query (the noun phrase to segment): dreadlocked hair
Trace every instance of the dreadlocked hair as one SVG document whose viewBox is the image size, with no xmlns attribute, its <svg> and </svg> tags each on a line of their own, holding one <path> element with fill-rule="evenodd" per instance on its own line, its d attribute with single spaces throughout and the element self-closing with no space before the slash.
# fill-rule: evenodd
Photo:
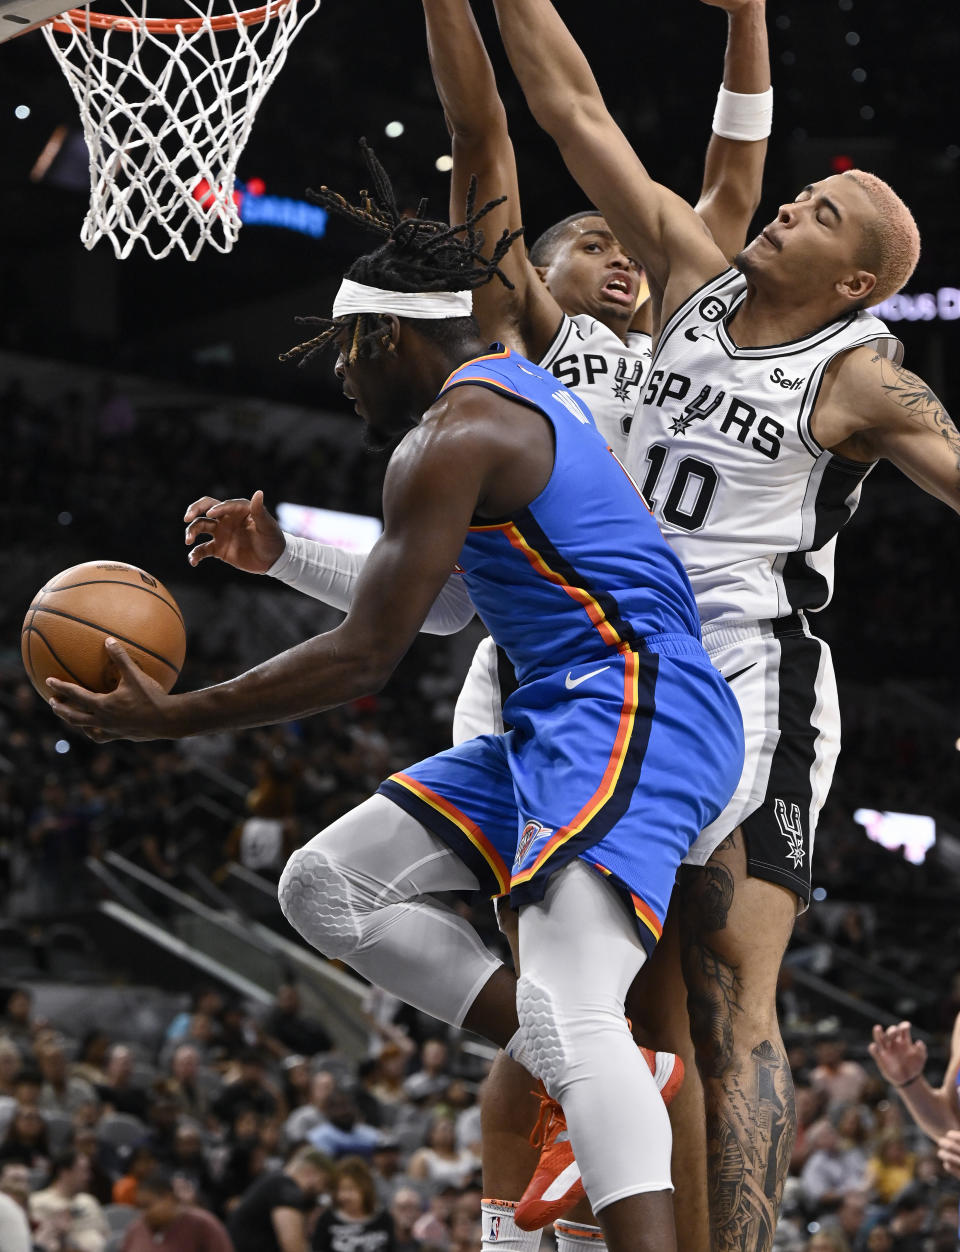
<svg viewBox="0 0 960 1252">
<path fill-rule="evenodd" d="M 353 281 L 400 292 L 458 291 L 473 290 L 497 278 L 510 290 L 514 285 L 501 270 L 499 262 L 523 230 L 503 231 L 489 257 L 483 256 L 484 234 L 476 226 L 493 209 L 503 203 L 506 197 L 494 199 L 476 209 L 477 179 L 473 176 L 468 187 L 465 222 L 450 226 L 426 217 L 427 200 L 422 198 L 414 216 L 403 216 L 387 173 L 364 139 L 361 148 L 373 191 L 361 190 L 358 205 L 326 187 L 306 192 L 311 201 L 386 238 L 377 249 L 356 259 L 344 276 Z M 280 355 L 280 361 L 296 360 L 301 367 L 347 329 L 350 345 L 347 357 L 351 365 L 361 356 L 374 356 L 382 349 L 386 336 L 382 315 L 360 312 L 335 319 L 309 316 L 296 318 L 299 323 L 322 327 L 320 333 Z M 471 317 L 420 322 L 418 329 L 439 339 L 477 330 Z"/>
</svg>

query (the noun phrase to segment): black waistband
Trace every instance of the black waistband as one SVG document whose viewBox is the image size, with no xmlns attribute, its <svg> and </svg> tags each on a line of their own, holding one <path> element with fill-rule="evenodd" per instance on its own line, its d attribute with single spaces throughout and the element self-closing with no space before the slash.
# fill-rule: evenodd
<svg viewBox="0 0 960 1252">
<path fill-rule="evenodd" d="M 805 619 L 802 612 L 797 612 L 789 616 L 772 620 L 771 625 L 775 637 L 805 633 L 804 625 Z"/>
</svg>

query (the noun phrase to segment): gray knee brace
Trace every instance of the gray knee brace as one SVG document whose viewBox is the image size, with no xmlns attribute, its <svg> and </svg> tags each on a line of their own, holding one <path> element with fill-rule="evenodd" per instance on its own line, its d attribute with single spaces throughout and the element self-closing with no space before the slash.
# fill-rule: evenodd
<svg viewBox="0 0 960 1252">
<path fill-rule="evenodd" d="M 368 900 L 364 909 L 364 892 L 360 883 L 353 881 L 324 851 L 308 846 L 294 853 L 288 862 L 281 877 L 278 891 L 281 908 L 288 921 L 309 943 L 327 957 L 334 959 L 345 959 L 357 951 L 362 940 L 364 915 L 370 912 L 373 901 Z"/>
<path fill-rule="evenodd" d="M 525 1049 L 533 1065 L 533 1072 L 541 1079 L 549 1093 L 553 1094 L 565 1070 L 568 1059 L 563 1037 L 557 1020 L 556 1009 L 548 991 L 527 975 L 521 975 L 517 987 L 517 1006 L 519 1023 Z"/>
</svg>

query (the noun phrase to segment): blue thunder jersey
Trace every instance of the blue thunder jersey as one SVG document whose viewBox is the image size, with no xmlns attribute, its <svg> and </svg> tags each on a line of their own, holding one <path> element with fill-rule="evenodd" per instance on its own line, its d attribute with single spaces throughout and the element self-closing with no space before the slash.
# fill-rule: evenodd
<svg viewBox="0 0 960 1252">
<path fill-rule="evenodd" d="M 686 634 L 699 640 L 699 617 L 690 584 L 678 557 L 671 551 L 631 479 L 596 430 L 588 410 L 551 373 L 496 344 L 497 351 L 465 363 L 448 378 L 440 394 L 462 385 L 486 387 L 540 412 L 553 427 L 555 446 L 554 465 L 548 484 L 530 505 L 508 518 L 472 525 L 459 560 L 475 608 L 498 644 L 506 651 L 521 683 L 567 668 L 631 650 L 643 652 L 647 635 Z"/>
</svg>

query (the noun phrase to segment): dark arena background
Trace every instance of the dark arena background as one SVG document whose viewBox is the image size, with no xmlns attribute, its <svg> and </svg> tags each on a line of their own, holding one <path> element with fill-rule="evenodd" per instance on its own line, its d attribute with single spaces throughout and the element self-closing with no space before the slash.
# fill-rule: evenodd
<svg viewBox="0 0 960 1252">
<path fill-rule="evenodd" d="M 283 921 L 274 893 L 284 854 L 368 795 L 386 774 L 448 744 L 453 703 L 480 631 L 418 640 L 382 694 L 304 723 L 172 743 L 97 745 L 66 731 L 25 682 L 18 629 L 35 590 L 59 569 L 97 557 L 129 561 L 160 577 L 183 606 L 189 634 L 182 688 L 224 678 L 335 623 L 339 615 L 292 591 L 210 561 L 191 571 L 182 541 L 184 508 L 197 497 L 266 494 L 266 500 L 377 515 L 383 459 L 361 450 L 358 425 L 332 374 L 332 355 L 299 370 L 276 359 L 302 336 L 294 315 L 327 314 L 342 271 L 370 238 L 332 216 L 319 237 L 250 221 L 230 255 L 117 261 L 106 242 L 87 253 L 78 238 L 89 192 L 77 107 L 41 36 L 33 33 L 0 47 L 0 409 L 3 545 L 0 555 L 0 1192 L 46 1192 L 56 1154 L 74 1145 L 93 1163 L 82 1189 L 100 1201 L 85 1252 L 120 1249 L 135 1185 L 117 1185 L 147 1160 L 172 1167 L 182 1195 L 224 1218 L 261 1172 L 280 1168 L 289 1143 L 326 1126 L 332 1101 L 350 1105 L 342 1132 L 314 1135 L 326 1155 L 370 1151 L 378 1206 L 393 1210 L 403 1248 L 479 1249 L 477 1090 L 493 1053 L 485 1043 L 416 1014 L 316 956 Z M 860 509 L 838 542 L 835 600 L 813 623 L 833 647 L 844 722 L 844 749 L 817 835 L 813 906 L 800 917 L 781 978 L 780 1011 L 798 1089 L 800 1134 L 775 1247 L 782 1250 L 955 1248 L 958 1189 L 866 1053 L 872 1026 L 908 1019 L 929 1047 L 928 1079 L 940 1083 L 960 1002 L 960 699 L 956 631 L 959 518 L 883 464 L 867 480 Z M 960 393 L 960 130 L 955 103 L 960 17 L 948 0 L 768 0 L 775 111 L 759 225 L 806 183 L 854 164 L 889 180 L 916 213 L 924 252 L 906 293 L 885 310 L 914 368 L 951 409 Z M 254 191 L 295 200 L 321 182 L 351 195 L 364 184 L 357 140 L 364 135 L 386 165 L 405 205 L 426 194 L 437 217 L 446 215 L 448 139 L 428 68 L 420 5 L 325 2 L 303 31 L 259 113 L 237 177 Z M 694 1 L 599 3 L 559 8 L 584 46 L 614 113 L 655 177 L 695 199 L 721 69 L 725 16 Z M 477 13 L 496 64 L 518 157 L 527 239 L 585 203 L 549 140 L 536 128 L 507 67 L 486 5 Z M 426 1143 L 461 1161 L 443 1187 L 423 1162 Z M 485 902 L 461 898 L 494 948 L 503 945 Z M 421 1218 L 411 1234 L 395 1195 L 409 1179 Z M 54 134 L 60 147 L 41 178 L 36 163 Z M 62 1248 L 38 1218 L 38 1247 Z M 867 1231 L 890 1225 L 895 1243 Z"/>
</svg>

